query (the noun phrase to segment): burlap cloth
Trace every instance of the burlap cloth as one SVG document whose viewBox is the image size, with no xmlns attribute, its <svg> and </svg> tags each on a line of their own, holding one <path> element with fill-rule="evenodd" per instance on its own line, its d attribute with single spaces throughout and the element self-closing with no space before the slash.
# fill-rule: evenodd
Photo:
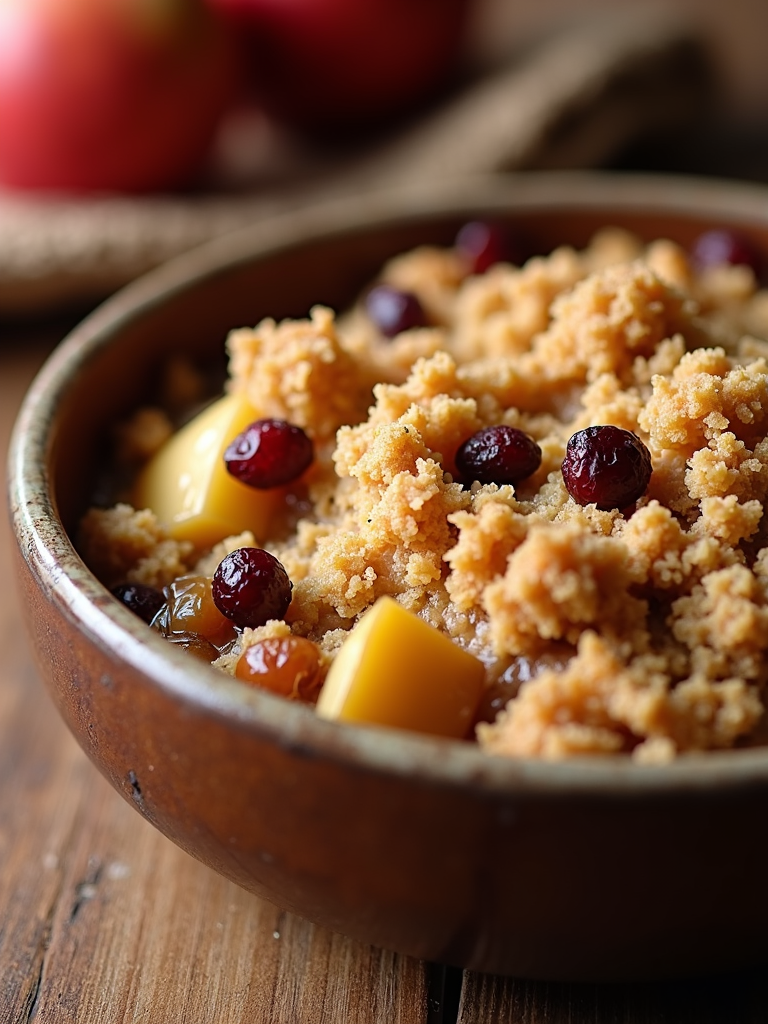
<svg viewBox="0 0 768 1024">
<path fill-rule="evenodd" d="M 295 166 L 287 168 L 281 182 L 233 188 L 230 181 L 192 195 L 74 198 L 0 193 L 0 317 L 15 317 L 95 302 L 146 270 L 199 243 L 265 217 L 311 202 L 322 196 L 369 189 L 385 184 L 491 171 L 591 167 L 601 165 L 625 145 L 656 130 L 680 125 L 698 114 L 711 89 L 711 67 L 703 45 L 690 25 L 656 12 L 578 22 L 511 56 L 504 66 L 489 69 L 399 133 L 344 158 L 307 162 L 312 172 L 297 175 Z"/>
</svg>

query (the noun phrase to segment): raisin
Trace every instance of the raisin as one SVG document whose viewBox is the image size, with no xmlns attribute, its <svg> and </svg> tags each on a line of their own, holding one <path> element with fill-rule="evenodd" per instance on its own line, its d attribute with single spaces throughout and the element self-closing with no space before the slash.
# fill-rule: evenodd
<svg viewBox="0 0 768 1024">
<path fill-rule="evenodd" d="M 165 600 L 163 593 L 154 587 L 145 584 L 135 583 L 124 583 L 113 588 L 111 592 L 122 603 L 144 621 L 149 624 L 163 605 Z"/>
<path fill-rule="evenodd" d="M 475 722 L 494 722 L 497 716 L 518 693 L 522 685 L 537 677 L 545 668 L 559 672 L 563 671 L 576 652 L 574 648 L 564 642 L 552 641 L 546 651 L 534 656 L 519 655 L 512 658 L 501 673 L 490 683 L 481 698 L 476 714 Z"/>
<path fill-rule="evenodd" d="M 322 683 L 319 648 L 312 641 L 297 636 L 267 638 L 251 645 L 242 653 L 235 666 L 235 677 L 251 684 L 256 685 L 288 698 L 310 703 L 316 702 Z"/>
<path fill-rule="evenodd" d="M 198 634 L 217 646 L 223 646 L 237 634 L 230 619 L 221 613 L 216 606 L 212 594 L 212 581 L 210 577 L 199 575 L 187 575 L 176 579 L 166 589 L 166 600 L 164 605 L 155 617 L 152 624 L 169 638 L 176 634 Z"/>
<path fill-rule="evenodd" d="M 167 639 L 175 645 L 201 660 L 210 664 L 214 660 L 219 657 L 219 650 L 208 640 L 199 634 L 192 632 L 182 632 L 170 635 Z"/>
</svg>

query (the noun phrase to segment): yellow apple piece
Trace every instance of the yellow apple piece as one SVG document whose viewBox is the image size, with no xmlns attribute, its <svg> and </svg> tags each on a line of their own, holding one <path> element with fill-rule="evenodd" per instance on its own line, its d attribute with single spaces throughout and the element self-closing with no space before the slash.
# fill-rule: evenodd
<svg viewBox="0 0 768 1024">
<path fill-rule="evenodd" d="M 135 508 L 150 508 L 168 528 L 173 539 L 190 541 L 198 548 L 209 548 L 228 536 L 250 529 L 258 540 L 266 536 L 272 519 L 284 505 L 285 489 L 258 490 L 248 486 L 228 473 L 223 458 L 226 447 L 250 424 L 261 417 L 240 394 L 230 394 L 218 399 L 175 433 L 150 460 L 139 476 L 132 497 Z"/>
<path fill-rule="evenodd" d="M 317 704 L 317 712 L 321 717 L 351 722 L 377 724 L 454 738 L 465 737 L 474 717 L 484 685 L 484 667 L 480 661 L 456 645 L 449 638 L 389 597 L 381 597 L 365 614 L 346 639 L 332 663 Z"/>
</svg>

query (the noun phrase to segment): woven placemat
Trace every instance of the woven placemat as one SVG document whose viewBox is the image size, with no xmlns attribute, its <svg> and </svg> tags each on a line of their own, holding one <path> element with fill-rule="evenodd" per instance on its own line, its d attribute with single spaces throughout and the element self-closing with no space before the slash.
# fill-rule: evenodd
<svg viewBox="0 0 768 1024">
<path fill-rule="evenodd" d="M 96 302 L 143 272 L 200 243 L 252 222 L 331 196 L 405 182 L 496 171 L 598 167 L 624 146 L 656 129 L 673 127 L 699 115 L 712 89 L 710 62 L 694 26 L 656 11 L 579 21 L 510 57 L 508 63 L 476 77 L 461 90 L 394 136 L 342 159 L 320 161 L 310 174 L 286 174 L 283 183 L 233 189 L 222 187 L 191 196 L 69 198 L 0 193 L 0 317 L 27 316 L 59 308 Z"/>
</svg>

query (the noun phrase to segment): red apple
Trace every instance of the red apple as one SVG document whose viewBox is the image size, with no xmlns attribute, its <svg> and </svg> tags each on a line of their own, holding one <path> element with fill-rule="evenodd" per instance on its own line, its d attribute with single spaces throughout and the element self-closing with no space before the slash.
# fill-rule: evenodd
<svg viewBox="0 0 768 1024">
<path fill-rule="evenodd" d="M 171 188 L 186 182 L 206 153 L 235 89 L 236 66 L 230 31 L 200 0 L 0 0 L 0 182 L 12 186 L 47 189 L 138 191 Z"/>
<path fill-rule="evenodd" d="M 464 34 L 470 0 L 209 0 L 213 7 L 229 15 L 241 28 L 251 76 L 259 103 L 271 114 L 306 127 L 347 126 L 377 121 L 400 112 L 424 98 L 443 83 L 456 64 Z"/>
</svg>

